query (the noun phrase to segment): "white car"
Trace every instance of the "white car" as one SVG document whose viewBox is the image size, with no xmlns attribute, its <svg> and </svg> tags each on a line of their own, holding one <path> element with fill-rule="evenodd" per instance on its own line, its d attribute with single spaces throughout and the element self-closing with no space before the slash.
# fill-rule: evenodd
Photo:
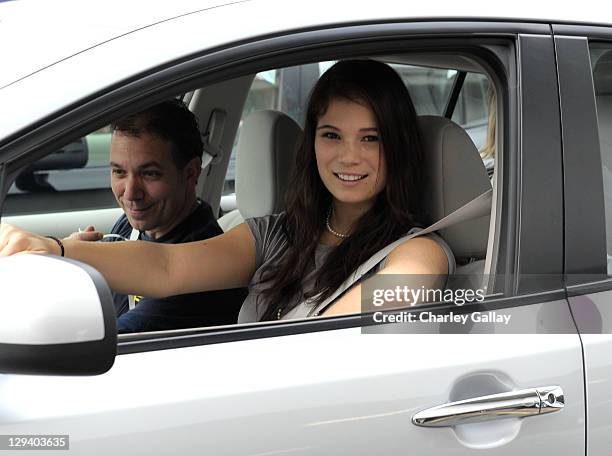
<svg viewBox="0 0 612 456">
<path fill-rule="evenodd" d="M 58 454 L 365 455 L 433 454 L 440 455 L 606 455 L 612 446 L 612 407 L 606 398 L 612 386 L 612 268 L 608 267 L 612 252 L 612 19 L 597 6 L 505 2 L 278 2 L 270 1 L 92 2 L 19 0 L 0 3 L 0 219 L 42 234 L 64 236 L 89 223 L 107 231 L 119 214 L 106 177 L 109 122 L 171 96 L 184 99 L 206 130 L 208 158 L 198 192 L 221 217 L 224 228 L 244 217 L 275 211 L 279 197 L 265 192 L 277 171 L 263 158 L 259 169 L 240 168 L 240 135 L 254 111 L 275 110 L 300 121 L 308 91 L 331 62 L 350 57 L 374 58 L 390 64 L 402 76 L 424 121 L 451 123 L 460 140 L 439 146 L 441 174 L 432 174 L 433 189 L 444 201 L 441 218 L 483 192 L 492 191 L 492 203 L 482 212 L 442 231 L 474 288 L 486 290 L 485 301 L 473 304 L 437 303 L 405 310 L 416 322 L 381 323 L 369 314 L 117 335 L 114 311 L 106 282 L 96 271 L 77 262 L 50 256 L 22 255 L 0 259 L 0 450 L 54 449 Z M 263 189 L 258 201 L 241 196 L 241 181 L 252 171 Z M 491 127 L 496 129 L 494 151 L 484 164 L 480 155 Z M 266 156 L 265 131 L 248 146 Z M 234 150 L 237 172 L 227 169 Z M 437 141 L 423 128 L 424 142 Z"/>
</svg>

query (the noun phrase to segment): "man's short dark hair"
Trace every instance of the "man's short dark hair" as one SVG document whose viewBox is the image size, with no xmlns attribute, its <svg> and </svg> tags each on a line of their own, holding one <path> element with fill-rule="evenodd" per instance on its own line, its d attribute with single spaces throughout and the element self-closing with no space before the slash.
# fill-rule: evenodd
<svg viewBox="0 0 612 456">
<path fill-rule="evenodd" d="M 171 99 L 160 103 L 137 113 L 125 117 L 116 121 L 111 124 L 112 131 L 139 138 L 142 133 L 147 133 L 172 143 L 173 149 L 172 154 L 174 162 L 178 169 L 182 169 L 195 157 L 202 159 L 203 151 L 203 145 L 196 117 L 181 100 Z"/>
</svg>

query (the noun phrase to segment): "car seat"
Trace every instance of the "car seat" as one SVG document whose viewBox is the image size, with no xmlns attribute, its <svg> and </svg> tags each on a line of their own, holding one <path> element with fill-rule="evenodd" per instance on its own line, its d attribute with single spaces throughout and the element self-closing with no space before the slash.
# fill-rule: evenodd
<svg viewBox="0 0 612 456">
<path fill-rule="evenodd" d="M 262 216 L 283 211 L 285 194 L 289 181 L 289 175 L 295 156 L 298 143 L 302 135 L 302 129 L 292 118 L 282 112 L 270 110 L 263 110 L 255 112 L 246 118 L 241 128 L 236 153 L 235 188 L 237 209 L 221 217 L 218 222 L 223 230 L 227 231 L 241 223 L 247 218 Z"/>
<path fill-rule="evenodd" d="M 491 189 L 491 184 L 485 167 L 477 149 L 465 130 L 450 120 L 443 117 L 433 116 L 419 116 L 418 122 L 424 154 L 425 172 L 424 206 L 428 217 L 428 223 L 432 223 L 445 217 L 476 197 Z M 490 215 L 490 211 L 487 215 L 461 222 L 439 231 L 439 233 L 452 249 L 457 263 L 455 287 L 468 284 L 480 286 L 487 250 Z"/>
</svg>

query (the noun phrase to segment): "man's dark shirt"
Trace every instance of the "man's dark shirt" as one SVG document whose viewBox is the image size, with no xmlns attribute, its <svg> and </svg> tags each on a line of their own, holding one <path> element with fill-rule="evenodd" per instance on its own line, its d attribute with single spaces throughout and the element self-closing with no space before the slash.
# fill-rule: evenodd
<svg viewBox="0 0 612 456">
<path fill-rule="evenodd" d="M 228 324 L 236 323 L 239 310 L 247 294 L 246 288 L 235 289 L 187 294 L 158 299 L 142 297 L 136 297 L 136 307 L 130 311 L 128 296 L 117 293 L 113 293 L 117 318 L 118 333 L 162 330 Z M 146 241 L 175 244 L 203 240 L 223 233 L 216 220 L 209 205 L 203 201 L 186 219 L 167 234 L 157 239 L 150 239 L 145 232 L 141 232 L 139 239 Z M 111 232 L 129 239 L 132 229 L 125 214 L 114 225 Z"/>
</svg>

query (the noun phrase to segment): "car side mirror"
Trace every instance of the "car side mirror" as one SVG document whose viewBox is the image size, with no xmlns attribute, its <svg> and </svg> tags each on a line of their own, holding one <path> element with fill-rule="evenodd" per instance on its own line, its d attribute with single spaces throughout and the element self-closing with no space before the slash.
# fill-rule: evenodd
<svg viewBox="0 0 612 456">
<path fill-rule="evenodd" d="M 51 375 L 94 375 L 104 373 L 112 367 L 116 353 L 117 335 L 115 313 L 111 292 L 101 274 L 89 266 L 74 260 L 48 255 L 21 254 L 0 258 L 0 373 Z"/>
</svg>

